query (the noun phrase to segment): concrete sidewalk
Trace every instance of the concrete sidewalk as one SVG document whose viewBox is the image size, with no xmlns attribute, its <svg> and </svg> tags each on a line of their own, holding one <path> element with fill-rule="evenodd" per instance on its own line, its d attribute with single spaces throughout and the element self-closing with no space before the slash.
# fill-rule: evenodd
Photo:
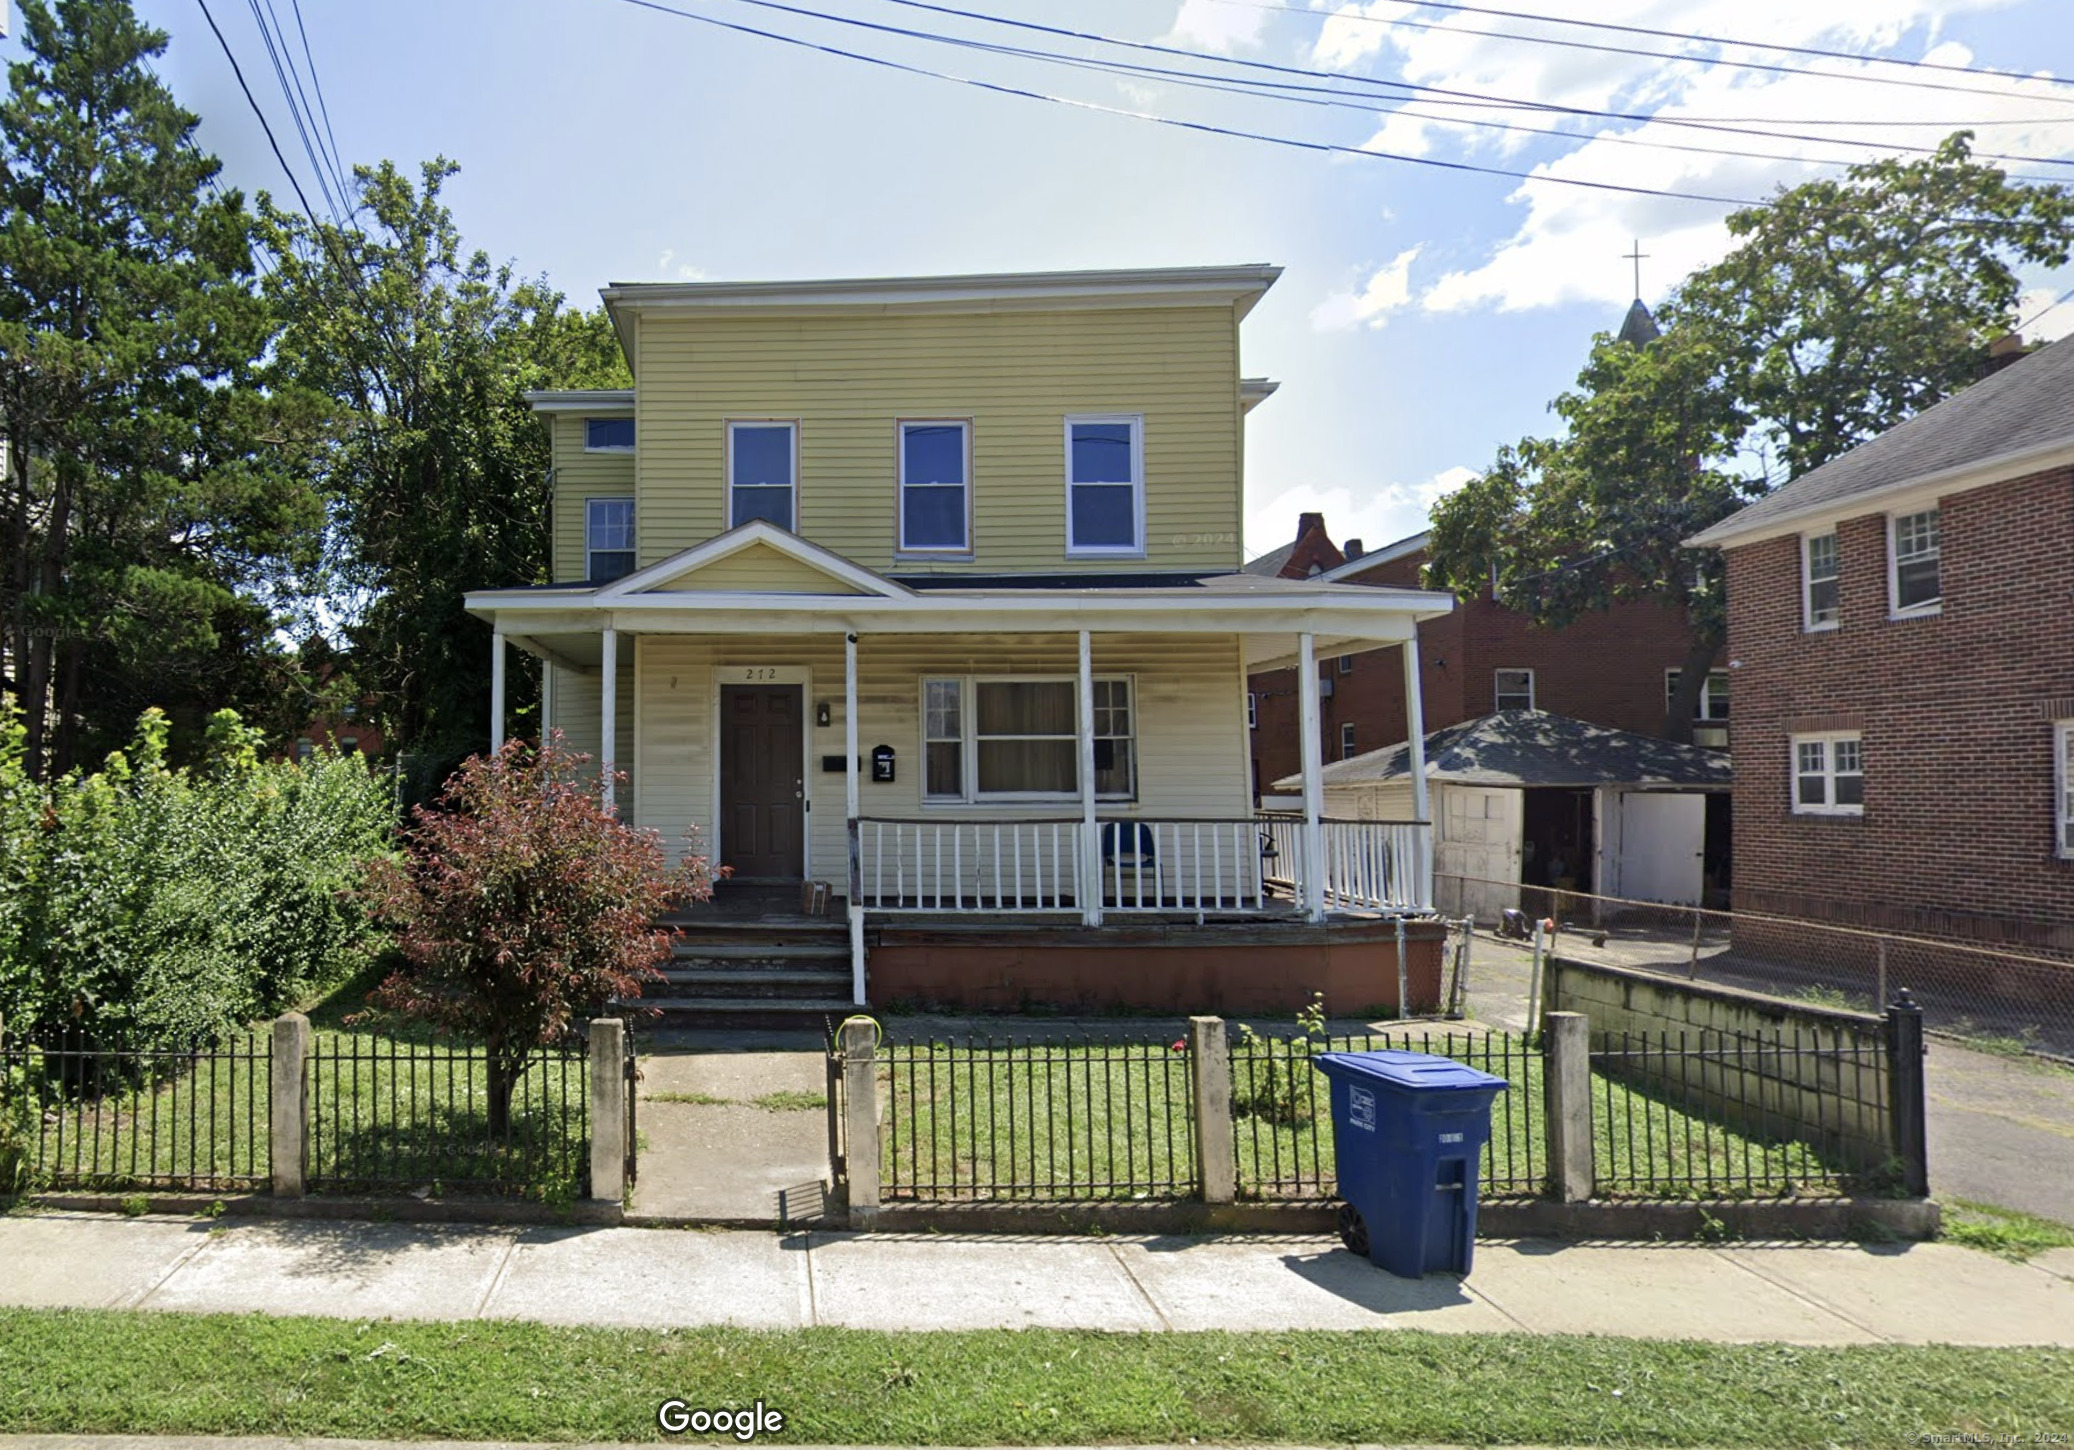
<svg viewBox="0 0 2074 1450">
<path fill-rule="evenodd" d="M 1583 1333 L 1645 1338 L 1819 1344 L 1888 1342 L 2074 1346 L 2074 1251 L 2058 1250 L 2024 1266 L 1955 1246 L 1569 1244 L 1537 1240 L 1479 1243 L 1472 1278 L 1394 1279 L 1325 1240 L 1173 1237 L 1082 1239 L 601 1228 L 473 1228 L 312 1220 L 220 1222 L 56 1213 L 0 1218 L 0 1304 L 449 1320 L 487 1318 L 596 1325 L 672 1327 L 723 1324 L 780 1330 L 815 1325 L 898 1330 L 1048 1327 L 1128 1331 L 1298 1329 L 1424 1329 L 1449 1332 Z"/>
</svg>

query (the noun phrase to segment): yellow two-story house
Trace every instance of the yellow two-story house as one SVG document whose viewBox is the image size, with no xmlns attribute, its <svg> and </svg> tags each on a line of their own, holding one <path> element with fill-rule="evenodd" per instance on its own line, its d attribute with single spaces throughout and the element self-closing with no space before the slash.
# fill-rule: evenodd
<svg viewBox="0 0 2074 1450">
<path fill-rule="evenodd" d="M 471 592 L 468 608 L 495 628 L 494 735 L 503 736 L 503 677 L 512 648 L 541 662 L 546 724 L 609 768 L 618 813 L 679 843 L 693 830 L 736 884 L 826 883 L 831 917 L 848 927 L 849 1002 L 927 999 L 988 1006 L 1043 999 L 1187 1008 L 1272 1006 L 1325 987 L 1430 902 L 1430 860 L 1421 823 L 1330 823 L 1319 814 L 1316 656 L 1401 643 L 1416 697 L 1415 623 L 1451 607 L 1447 596 L 1241 574 L 1243 432 L 1248 412 L 1274 389 L 1240 372 L 1240 326 L 1278 270 L 1252 266 L 814 282 L 618 284 L 603 292 L 636 381 L 632 390 L 532 394 L 553 438 L 553 578 L 569 582 Z M 1247 674 L 1274 663 L 1299 663 L 1308 708 L 1306 813 L 1269 819 L 1253 811 Z M 1337 989 L 1348 1011 L 1392 998 L 1366 981 Z"/>
</svg>

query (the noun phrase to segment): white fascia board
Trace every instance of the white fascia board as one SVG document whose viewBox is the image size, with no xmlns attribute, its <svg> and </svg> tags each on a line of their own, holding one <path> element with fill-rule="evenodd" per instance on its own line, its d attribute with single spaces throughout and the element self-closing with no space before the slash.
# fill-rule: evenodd
<svg viewBox="0 0 2074 1450">
<path fill-rule="evenodd" d="M 754 311 L 767 314 L 794 314 L 857 310 L 964 311 L 1107 308 L 1183 303 L 1216 303 L 1249 308 L 1280 275 L 1280 268 L 1262 263 L 1242 266 L 897 278 L 872 278 L 787 282 L 616 283 L 601 289 L 601 296 L 612 313 L 658 310 Z"/>
<path fill-rule="evenodd" d="M 635 409 L 635 392 L 630 389 L 617 390 L 554 390 L 525 392 L 520 396 L 537 413 L 562 413 L 577 412 L 595 415 L 630 413 Z"/>
<path fill-rule="evenodd" d="M 1242 413 L 1249 413 L 1260 403 L 1266 400 L 1280 389 L 1280 381 L 1264 378 L 1241 378 L 1239 383 Z"/>
<path fill-rule="evenodd" d="M 1369 552 L 1315 576 L 1310 583 L 1334 583 L 1353 577 L 1373 566 L 1394 561 L 1430 546 L 1431 530 L 1416 534 Z"/>
<path fill-rule="evenodd" d="M 595 596 L 601 604 L 639 595 L 676 576 L 761 545 L 835 580 L 872 594 L 892 598 L 912 598 L 914 591 L 763 520 L 754 520 L 599 588 Z M 660 596 L 665 599 L 681 599 L 685 594 L 673 593 Z M 751 599 L 769 599 L 769 595 L 751 594 Z"/>
<path fill-rule="evenodd" d="M 1785 536 L 1827 532 L 1843 521 L 1864 516 L 1915 511 L 1934 506 L 1940 498 L 2074 464 L 2074 440 L 2061 442 L 1966 464 L 1777 514 L 1754 525 L 1736 526 L 1735 515 L 1683 541 L 1686 547 L 1737 547 Z"/>
</svg>

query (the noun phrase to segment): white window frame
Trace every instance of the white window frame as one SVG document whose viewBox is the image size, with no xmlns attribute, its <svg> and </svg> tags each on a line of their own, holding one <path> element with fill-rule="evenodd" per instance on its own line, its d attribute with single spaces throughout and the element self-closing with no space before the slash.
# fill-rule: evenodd
<svg viewBox="0 0 2074 1450">
<path fill-rule="evenodd" d="M 597 416 L 586 416 L 581 420 L 584 432 L 583 452 L 597 454 L 615 454 L 630 455 L 636 451 L 636 444 L 594 446 L 590 441 L 590 425 L 595 422 L 624 422 L 632 426 L 636 420 L 630 415 L 601 415 Z"/>
<path fill-rule="evenodd" d="M 1801 539 L 1801 569 L 1803 617 L 1804 632 L 1826 632 L 1841 628 L 1841 558 L 1839 533 L 1833 529 L 1825 533 L 1804 535 Z M 1812 556 L 1815 542 L 1825 538 L 1831 541 L 1830 551 L 1835 572 L 1830 581 L 1836 584 L 1838 593 L 1834 617 L 1824 620 L 1817 620 L 1813 603 L 1813 588 L 1816 581 L 1812 572 Z"/>
<path fill-rule="evenodd" d="M 1146 489 L 1144 458 L 1144 414 L 1089 413 L 1066 415 L 1062 435 L 1064 451 L 1063 469 L 1066 493 L 1066 556 L 1071 557 L 1143 557 L 1147 554 Z M 1113 484 L 1076 485 L 1073 475 L 1073 429 L 1079 424 L 1122 424 L 1130 427 L 1134 542 L 1130 545 L 1079 546 L 1075 544 L 1075 487 L 1118 486 Z"/>
<path fill-rule="evenodd" d="M 1358 752 L 1356 744 L 1356 726 L 1354 722 L 1342 722 L 1340 726 L 1340 759 L 1352 759 Z"/>
<path fill-rule="evenodd" d="M 635 498 L 624 495 L 609 495 L 584 498 L 584 578 L 591 581 L 597 578 L 592 561 L 594 555 L 601 552 L 633 554 L 626 573 L 631 574 L 638 566 L 638 517 Z M 627 548 L 600 548 L 593 544 L 593 506 L 607 503 L 627 505 L 629 520 L 629 535 Z"/>
<path fill-rule="evenodd" d="M 1887 519 L 1887 567 L 1890 613 L 1891 619 L 1905 619 L 1929 616 L 1942 613 L 1941 507 L 1934 505 L 1927 509 L 1915 510 L 1905 514 L 1888 514 Z M 1919 518 L 1926 514 L 1938 520 L 1939 543 L 1935 556 L 1939 573 L 1939 592 L 1935 598 L 1905 607 L 1900 603 L 1899 576 L 1901 561 L 1898 552 L 1899 529 L 1903 520 Z"/>
<path fill-rule="evenodd" d="M 1527 704 L 1524 708 L 1531 710 L 1537 708 L 1537 686 L 1535 670 L 1530 668 L 1508 667 L 1493 670 L 1493 711 L 1509 708 L 1523 708 L 1518 706 L 1508 707 L 1498 703 L 1502 695 L 1516 695 L 1518 691 L 1507 691 L 1500 688 L 1500 677 L 1510 674 L 1525 675 Z"/>
<path fill-rule="evenodd" d="M 1065 792 L 981 792 L 978 787 L 977 689 L 988 684 L 1064 684 L 1072 687 L 1075 698 L 1075 730 L 1070 737 L 1014 737 L 1019 738 L 1071 738 L 1075 744 L 1075 771 L 1078 775 L 1078 679 L 1074 675 L 931 675 L 918 678 L 919 734 L 922 746 L 918 795 L 924 808 L 971 806 L 1018 802 L 1054 804 L 1079 801 L 1079 788 Z M 933 737 L 928 734 L 928 686 L 949 681 L 959 685 L 960 794 L 955 796 L 927 794 L 927 746 Z M 1094 685 L 1121 683 L 1128 689 L 1131 732 L 1128 736 L 1094 737 L 1128 739 L 1132 746 L 1132 789 L 1128 792 L 1097 792 L 1096 800 L 1111 803 L 1129 803 L 1138 800 L 1142 761 L 1137 746 L 1143 737 L 1139 729 L 1139 695 L 1135 674 L 1105 674 L 1093 676 Z"/>
<path fill-rule="evenodd" d="M 739 428 L 784 428 L 790 431 L 791 441 L 789 450 L 791 514 L 790 532 L 799 533 L 801 520 L 800 494 L 801 454 L 801 425 L 797 418 L 759 418 L 743 417 L 726 419 L 724 427 L 724 530 L 739 527 L 735 520 L 734 498 L 736 487 L 733 470 L 735 432 Z"/>
<path fill-rule="evenodd" d="M 2059 859 L 2074 861 L 2074 718 L 2054 722 L 2056 852 Z"/>
<path fill-rule="evenodd" d="M 1718 693 L 1724 706 L 1728 704 L 1729 670 L 1710 667 L 1698 704 L 1698 711 L 1694 717 L 1694 723 L 1713 725 L 1726 723 L 1730 717 L 1726 708 L 1718 715 L 1712 713 L 1712 706 Z M 1680 667 L 1667 667 L 1665 671 L 1665 698 L 1667 708 L 1675 696 L 1682 671 Z"/>
<path fill-rule="evenodd" d="M 1354 672 L 1354 656 L 1350 654 L 1342 654 L 1337 657 L 1337 673 L 1341 675 L 1348 675 Z"/>
<path fill-rule="evenodd" d="M 1789 801 L 1791 813 L 1798 815 L 1863 816 L 1864 752 L 1861 731 L 1833 731 L 1789 735 Z M 1860 803 L 1840 804 L 1836 802 L 1837 760 L 1839 743 L 1848 743 L 1857 746 L 1858 770 L 1841 774 L 1856 774 L 1860 780 Z M 1802 771 L 1800 759 L 1803 746 L 1820 746 L 1822 750 L 1822 767 L 1819 774 L 1824 783 L 1824 801 L 1812 804 L 1803 803 L 1800 797 L 1800 783 L 1803 775 L 1817 773 Z"/>
<path fill-rule="evenodd" d="M 1246 722 L 1249 730 L 1258 730 L 1258 725 L 1257 705 L 1258 701 L 1257 692 L 1247 691 L 1246 696 Z"/>
<path fill-rule="evenodd" d="M 973 551 L 974 488 L 973 477 L 973 430 L 970 418 L 931 418 L 915 417 L 896 420 L 895 431 L 898 518 L 896 524 L 899 553 L 910 555 L 949 556 L 969 556 Z M 921 545 L 910 543 L 906 535 L 906 493 L 909 488 L 949 488 L 943 484 L 910 484 L 906 476 L 906 433 L 910 427 L 955 427 L 960 431 L 963 460 L 963 528 L 962 541 L 954 545 Z"/>
</svg>

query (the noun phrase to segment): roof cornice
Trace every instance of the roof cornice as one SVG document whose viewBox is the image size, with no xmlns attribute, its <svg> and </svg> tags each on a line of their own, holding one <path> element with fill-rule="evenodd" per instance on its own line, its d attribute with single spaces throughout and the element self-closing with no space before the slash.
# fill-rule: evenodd
<svg viewBox="0 0 2074 1450">
<path fill-rule="evenodd" d="M 1234 266 L 785 281 L 614 283 L 600 290 L 606 306 L 614 312 L 685 311 L 790 314 L 878 310 L 979 312 L 1187 305 L 1237 305 L 1244 314 L 1279 276 L 1281 269 L 1266 263 Z"/>
<path fill-rule="evenodd" d="M 635 392 L 630 389 L 594 390 L 538 390 L 521 393 L 522 398 L 536 413 L 580 412 L 597 413 L 632 411 L 635 405 Z"/>
<path fill-rule="evenodd" d="M 1370 567 L 1395 561 L 1428 547 L 1431 540 L 1431 530 L 1412 535 L 1344 562 L 1313 577 L 1313 583 L 1341 582 L 1358 575 Z"/>
</svg>

